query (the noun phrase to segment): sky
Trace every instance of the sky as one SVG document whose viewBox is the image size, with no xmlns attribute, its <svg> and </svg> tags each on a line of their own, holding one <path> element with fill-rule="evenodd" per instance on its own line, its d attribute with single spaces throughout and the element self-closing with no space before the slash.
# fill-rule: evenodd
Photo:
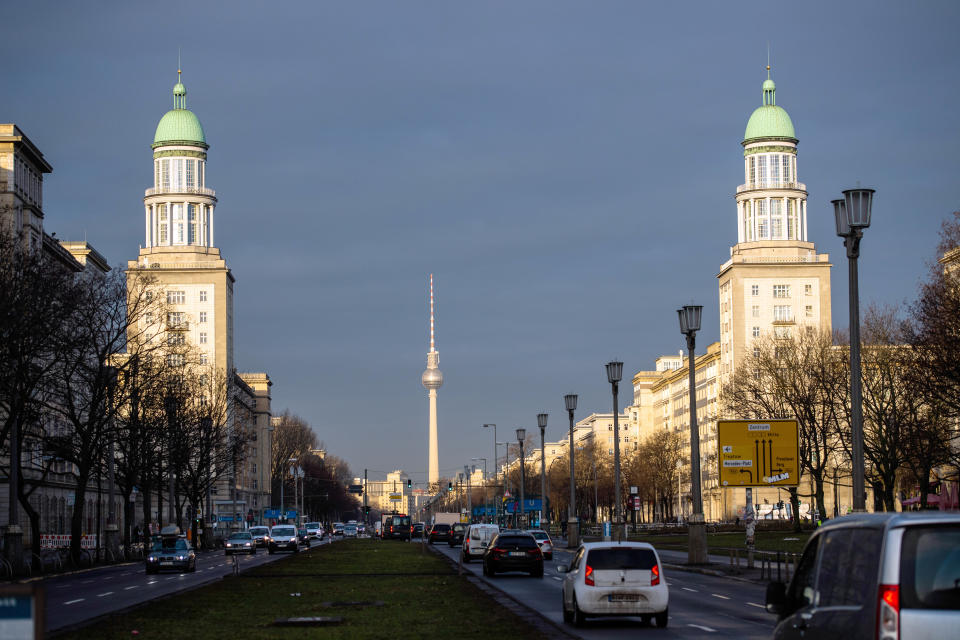
<svg viewBox="0 0 960 640">
<path fill-rule="evenodd" d="M 440 471 L 449 476 L 481 456 L 492 470 L 493 434 L 481 425 L 495 422 L 502 442 L 518 427 L 536 430 L 536 413 L 548 412 L 548 442 L 565 434 L 564 393 L 579 393 L 578 419 L 613 407 L 603 364 L 617 357 L 625 362 L 621 405 L 630 403 L 630 376 L 684 347 L 675 310 L 686 303 L 705 306 L 698 351 L 719 338 L 717 273 L 736 240 L 735 188 L 744 181 L 741 142 L 748 117 L 760 103 L 768 50 L 779 104 L 790 113 L 799 139 L 798 174 L 808 189 L 809 239 L 832 258 L 833 326 L 847 328 L 847 262 L 829 201 L 857 184 L 876 188 L 872 222 L 860 247 L 861 306 L 909 304 L 930 267 L 940 222 L 960 207 L 960 135 L 957 123 L 960 4 L 953 2 L 634 2 L 630 1 L 170 2 L 31 2 L 6 5 L 0 51 L 0 121 L 17 123 L 55 168 L 45 179 L 45 229 L 63 239 L 87 239 L 116 267 L 135 257 L 143 238 L 143 190 L 152 186 L 152 139 L 158 121 L 171 106 L 179 49 L 188 106 L 202 121 L 208 143 L 207 186 L 217 189 L 216 241 L 235 277 L 235 359 L 239 370 L 269 373 L 275 414 L 287 408 L 307 420 L 330 452 L 373 479 L 403 468 L 418 482 L 426 481 L 428 402 L 420 382 L 428 347 L 428 277 L 435 273 L 437 347 L 446 384 L 439 391 Z"/>
</svg>

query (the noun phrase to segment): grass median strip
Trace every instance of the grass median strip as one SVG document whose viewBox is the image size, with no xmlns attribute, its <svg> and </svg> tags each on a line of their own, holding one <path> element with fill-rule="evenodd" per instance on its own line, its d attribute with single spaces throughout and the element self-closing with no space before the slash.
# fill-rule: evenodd
<svg viewBox="0 0 960 640">
<path fill-rule="evenodd" d="M 455 572 L 446 561 L 432 554 L 422 554 L 418 544 L 361 539 L 340 541 L 270 563 L 201 588 L 163 599 L 61 636 L 65 638 L 130 638 L 135 630 L 138 638 L 215 637 L 241 639 L 318 637 L 319 629 L 274 626 L 277 618 L 341 617 L 341 623 L 322 629 L 323 638 L 419 638 L 436 636 L 466 638 L 547 637 L 504 608 Z"/>
<path fill-rule="evenodd" d="M 798 533 L 787 531 L 757 531 L 755 535 L 755 547 L 757 551 L 773 551 L 800 552 L 810 534 L 806 532 Z M 737 548 L 745 551 L 745 533 L 740 532 L 707 533 L 708 549 L 710 553 L 716 553 L 725 554 L 727 548 Z M 688 538 L 686 534 L 665 534 L 661 535 L 631 536 L 630 539 L 649 543 L 666 549 L 681 548 L 685 549 L 688 544 Z"/>
</svg>

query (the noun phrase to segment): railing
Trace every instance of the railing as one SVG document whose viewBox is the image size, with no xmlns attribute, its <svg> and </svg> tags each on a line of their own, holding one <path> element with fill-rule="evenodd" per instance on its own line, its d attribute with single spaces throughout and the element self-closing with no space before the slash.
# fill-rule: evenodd
<svg viewBox="0 0 960 640">
<path fill-rule="evenodd" d="M 167 331 L 189 331 L 189 321 L 182 321 L 178 322 L 167 322 Z"/>
<path fill-rule="evenodd" d="M 737 186 L 737 193 L 753 190 L 774 188 L 783 189 L 789 189 L 806 191 L 806 187 L 805 183 L 795 182 L 789 182 L 777 180 L 763 180 Z"/>
<path fill-rule="evenodd" d="M 145 197 L 167 194 L 184 194 L 203 195 L 216 197 L 216 192 L 212 189 L 204 187 L 154 187 L 145 190 Z"/>
</svg>

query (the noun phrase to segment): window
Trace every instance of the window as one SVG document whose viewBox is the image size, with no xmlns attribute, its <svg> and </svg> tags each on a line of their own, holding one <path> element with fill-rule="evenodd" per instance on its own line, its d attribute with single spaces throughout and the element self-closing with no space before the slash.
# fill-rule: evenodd
<svg viewBox="0 0 960 640">
<path fill-rule="evenodd" d="M 805 284 L 804 287 L 804 291 L 805 295 L 809 295 L 808 296 L 813 294 L 813 288 L 812 284 Z"/>
<path fill-rule="evenodd" d="M 177 346 L 185 344 L 185 338 L 182 333 L 168 334 L 167 341 L 168 346 Z"/>
<path fill-rule="evenodd" d="M 169 312 L 167 315 L 167 323 L 169 327 L 178 328 L 186 326 L 185 315 L 183 312 Z"/>
<path fill-rule="evenodd" d="M 773 296 L 776 298 L 790 298 L 790 285 L 779 284 L 777 285 L 773 285 Z"/>
<path fill-rule="evenodd" d="M 167 304 L 181 304 L 185 302 L 185 292 L 181 291 L 167 291 Z"/>
<path fill-rule="evenodd" d="M 759 358 L 761 354 L 760 349 L 759 347 L 755 346 L 753 350 L 753 357 L 755 358 Z"/>
<path fill-rule="evenodd" d="M 792 307 L 789 305 L 774 305 L 774 321 L 780 321 L 784 322 L 792 320 Z"/>
<path fill-rule="evenodd" d="M 759 240 L 770 239 L 768 213 L 766 200 L 759 200 L 755 202 L 756 209 L 757 225 L 758 233 L 757 235 Z"/>
<path fill-rule="evenodd" d="M 882 531 L 874 529 L 860 529 L 846 528 L 826 534 L 821 543 L 821 558 L 814 605 L 821 607 L 846 606 L 862 606 L 871 602 L 875 596 L 874 587 L 882 542 Z"/>
<path fill-rule="evenodd" d="M 199 343 L 202 344 L 207 344 L 207 333 L 205 332 L 200 332 L 199 337 Z"/>
<path fill-rule="evenodd" d="M 200 365 L 204 365 L 208 364 L 208 354 L 204 353 L 200 353 Z"/>
<path fill-rule="evenodd" d="M 153 300 L 153 291 L 148 290 L 145 294 L 146 301 L 149 302 Z"/>
<path fill-rule="evenodd" d="M 752 329 L 752 335 L 755 339 L 756 338 L 760 337 L 761 332 L 760 327 L 756 326 L 755 325 Z"/>
<path fill-rule="evenodd" d="M 813 310 L 813 306 L 811 305 L 806 305 L 805 308 L 805 316 L 808 318 L 812 318 L 814 315 Z"/>
<path fill-rule="evenodd" d="M 182 366 L 184 363 L 184 356 L 181 354 L 168 354 L 167 357 L 167 362 L 169 366 Z"/>
<path fill-rule="evenodd" d="M 779 326 L 775 328 L 775 337 L 779 339 L 789 339 L 791 336 L 791 331 L 790 327 L 785 327 Z"/>
<path fill-rule="evenodd" d="M 202 302 L 206 302 L 207 300 L 207 291 L 202 289 L 199 293 L 199 301 Z"/>
<path fill-rule="evenodd" d="M 187 188 L 192 189 L 196 187 L 196 172 L 195 174 L 196 160 L 186 160 L 186 184 Z"/>
<path fill-rule="evenodd" d="M 752 186 L 756 183 L 756 156 L 750 156 L 749 161 L 749 182 Z"/>
<path fill-rule="evenodd" d="M 199 312 L 199 322 L 202 323 L 206 323 L 207 321 L 207 312 L 201 311 L 203 312 Z"/>
<path fill-rule="evenodd" d="M 786 154 L 781 156 L 782 164 L 782 182 L 792 182 L 791 178 L 790 165 L 790 155 Z"/>
<path fill-rule="evenodd" d="M 774 184 L 778 183 L 780 178 L 780 170 L 779 155 L 769 155 L 770 165 L 770 173 L 771 183 Z"/>
<path fill-rule="evenodd" d="M 900 570 L 900 594 L 902 607 L 912 609 L 960 609 L 960 594 L 956 587 L 956 576 L 960 576 L 960 528 L 953 524 L 937 526 L 909 527 L 904 534 Z"/>
<path fill-rule="evenodd" d="M 198 222 L 197 205 L 188 205 L 188 244 L 196 244 L 198 239 Z"/>
<path fill-rule="evenodd" d="M 755 285 L 751 285 L 751 295 L 754 296 L 759 296 L 759 285 L 753 284 Z"/>
<path fill-rule="evenodd" d="M 157 212 L 159 232 L 159 244 L 164 245 L 168 243 L 168 213 L 166 204 L 160 204 L 157 208 Z"/>
<path fill-rule="evenodd" d="M 152 312 L 147 312 L 145 315 L 145 320 L 146 324 L 150 325 L 153 324 L 154 319 L 153 314 Z"/>
<path fill-rule="evenodd" d="M 752 317 L 759 317 L 760 315 L 760 306 L 758 305 L 753 305 L 751 308 L 751 313 Z"/>
</svg>

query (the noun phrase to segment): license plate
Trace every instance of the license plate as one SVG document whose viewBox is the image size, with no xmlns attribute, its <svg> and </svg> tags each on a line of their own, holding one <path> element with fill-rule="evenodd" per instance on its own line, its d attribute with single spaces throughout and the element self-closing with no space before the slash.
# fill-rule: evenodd
<svg viewBox="0 0 960 640">
<path fill-rule="evenodd" d="M 173 564 L 173 562 L 169 561 L 163 561 L 165 562 L 160 562 L 160 565 L 163 566 L 172 566 Z"/>
<path fill-rule="evenodd" d="M 515 552 L 510 552 L 509 555 L 513 557 L 524 557 L 528 554 L 522 551 L 513 551 Z"/>
<path fill-rule="evenodd" d="M 636 602 L 640 599 L 638 594 L 612 594 L 608 596 L 608 602 Z"/>
</svg>

